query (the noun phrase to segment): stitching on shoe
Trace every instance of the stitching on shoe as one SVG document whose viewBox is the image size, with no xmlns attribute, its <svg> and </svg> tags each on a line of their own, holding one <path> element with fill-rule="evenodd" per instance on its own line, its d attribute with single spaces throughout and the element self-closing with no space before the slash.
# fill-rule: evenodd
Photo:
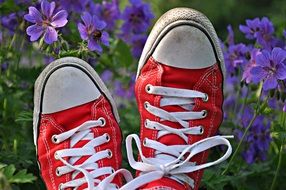
<svg viewBox="0 0 286 190">
<path fill-rule="evenodd" d="M 116 133 L 114 125 L 112 121 L 112 115 L 110 115 L 110 113 L 105 105 L 104 103 L 103 109 L 106 114 L 108 117 L 109 122 L 110 122 L 112 133 L 113 140 L 112 140 L 115 146 L 114 147 L 113 146 L 115 155 L 119 154 L 117 152 L 117 150 L 118 144 L 116 140 Z M 115 158 L 115 163 L 117 168 L 115 169 L 119 168 L 119 162 L 117 158 L 117 156 L 113 157 Z"/>
<path fill-rule="evenodd" d="M 211 97 L 212 101 L 212 108 L 214 111 L 211 118 L 210 123 L 210 128 L 208 133 L 207 136 L 208 138 L 211 134 L 211 132 L 214 126 L 213 122 L 217 111 L 215 109 L 215 99 L 216 93 L 218 90 L 218 88 L 214 88 L 215 85 L 212 84 L 215 83 L 216 85 L 217 78 L 214 71 L 218 68 L 213 66 L 208 69 L 200 80 L 198 84 L 195 85 L 195 89 L 199 89 L 205 81 L 206 82 L 207 82 L 206 86 L 207 85 L 212 89 L 212 93 Z M 195 183 L 197 186 L 198 182 L 199 176 L 200 175 L 202 171 L 198 171 L 195 178 Z M 201 164 L 202 162 L 202 161 L 206 159 L 206 152 L 203 152 L 202 155 L 200 162 Z M 209 83 L 211 82 L 208 80 L 208 78 L 211 74 L 213 82 Z M 197 104 L 196 108 L 200 106 L 201 102 L 197 100 L 196 104 Z"/>
<path fill-rule="evenodd" d="M 97 114 L 97 110 L 94 108 L 103 101 L 103 97 L 100 97 L 97 102 L 94 103 L 92 108 L 92 112 L 91 115 L 92 119 L 96 119 Z M 97 135 L 99 135 L 98 129 L 96 128 L 92 128 L 93 132 Z M 99 168 L 101 168 L 103 166 L 102 161 L 103 160 L 99 160 L 98 163 Z M 95 147 L 97 153 L 98 151 L 99 153 L 99 148 L 97 147 Z"/>
<path fill-rule="evenodd" d="M 63 132 L 65 131 L 63 127 L 57 123 L 53 117 L 46 115 L 42 115 L 42 119 L 41 123 L 45 120 L 51 124 L 52 126 L 53 127 L 57 129 L 58 131 Z M 63 143 L 65 149 L 69 148 L 69 144 L 68 146 L 69 141 L 67 141 Z M 71 177 L 71 175 L 64 175 L 66 176 L 65 179 L 66 181 L 64 182 L 66 182 L 70 181 Z M 50 165 L 50 168 L 52 168 L 52 165 Z M 46 131 L 46 127 L 45 125 L 45 129 Z M 47 141 L 46 139 L 44 140 Z M 53 171 L 52 174 L 53 176 Z M 46 137 L 46 135 L 44 136 Z M 55 189 L 57 189 L 56 187 Z M 48 147 L 48 144 L 47 145 Z"/>
<path fill-rule="evenodd" d="M 43 131 L 42 129 L 42 131 L 44 139 L 43 140 L 45 147 L 48 153 L 47 156 L 48 162 L 50 167 L 49 168 L 49 176 L 50 176 L 53 188 L 54 189 L 56 189 L 55 181 L 54 179 L 52 164 L 53 166 L 52 162 L 53 163 L 50 157 L 51 153 L 50 149 L 47 142 L 46 136 L 46 132 L 47 128 L 45 124 Z"/>
<path fill-rule="evenodd" d="M 155 74 L 156 74 L 156 70 L 158 69 L 155 69 L 151 71 L 150 72 L 147 76 L 147 74 L 142 74 L 140 75 L 138 91 L 139 91 L 138 96 L 139 102 L 141 99 L 141 93 L 146 91 L 142 91 L 142 89 L 145 82 L 148 76 L 149 77 Z M 150 60 L 150 64 L 146 66 L 148 67 L 155 68 L 158 66 L 154 63 L 154 61 L 151 56 Z M 141 116 L 142 114 L 140 116 L 141 126 L 144 125 L 143 116 Z M 140 113 L 143 113 L 143 106 L 139 106 Z M 141 131 L 140 129 L 140 135 L 142 138 L 144 129 L 143 127 Z M 155 152 L 151 149 L 149 149 L 149 155 L 153 155 L 153 152 Z M 154 139 L 154 137 L 156 134 L 154 136 L 154 132 L 152 130 L 152 133 L 151 138 Z M 144 88 L 143 90 L 145 90 L 145 86 Z"/>
</svg>

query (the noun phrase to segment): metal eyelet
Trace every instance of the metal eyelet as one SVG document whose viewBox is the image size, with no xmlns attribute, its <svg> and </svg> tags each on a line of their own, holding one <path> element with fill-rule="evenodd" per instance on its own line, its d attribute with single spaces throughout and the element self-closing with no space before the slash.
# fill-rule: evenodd
<svg viewBox="0 0 286 190">
<path fill-rule="evenodd" d="M 106 158 L 112 158 L 113 154 L 111 150 L 110 149 L 106 150 L 108 151 L 108 157 Z"/>
<path fill-rule="evenodd" d="M 147 138 L 144 138 L 143 142 L 143 146 L 146 146 L 147 142 Z"/>
<path fill-rule="evenodd" d="M 205 102 L 207 102 L 209 99 L 208 93 L 207 95 L 205 92 L 205 96 L 202 100 Z"/>
<path fill-rule="evenodd" d="M 202 126 L 200 126 L 200 134 L 203 134 L 204 132 L 204 127 Z"/>
<path fill-rule="evenodd" d="M 58 190 L 63 190 L 62 185 L 63 187 L 63 183 L 60 183 L 58 187 Z"/>
<path fill-rule="evenodd" d="M 57 152 L 55 152 L 54 155 L 55 160 L 59 160 L 59 158 L 57 154 Z"/>
<path fill-rule="evenodd" d="M 115 173 L 115 171 L 112 167 L 111 169 L 111 173 Z"/>
<path fill-rule="evenodd" d="M 145 129 L 146 127 L 147 129 L 148 120 L 147 122 L 147 118 L 144 122 Z"/>
<path fill-rule="evenodd" d="M 56 139 L 56 135 L 54 135 L 51 137 L 51 142 L 52 140 L 53 144 L 59 144 L 59 142 L 57 138 Z"/>
<path fill-rule="evenodd" d="M 108 143 L 110 140 L 111 139 L 109 134 L 107 133 L 105 133 L 106 139 Z"/>
<path fill-rule="evenodd" d="M 58 168 L 56 168 L 56 176 L 60 177 L 61 175 L 59 172 Z"/>
<path fill-rule="evenodd" d="M 151 87 L 153 85 L 148 84 L 147 86 L 146 84 L 145 91 L 148 93 L 150 93 Z"/>
<path fill-rule="evenodd" d="M 144 101 L 144 108 L 147 109 L 148 109 L 148 107 L 150 103 L 146 101 L 145 103 Z"/>
<path fill-rule="evenodd" d="M 99 126 L 103 126 L 102 127 L 106 125 L 106 121 L 105 118 L 101 117 L 98 119 L 100 120 L 102 124 Z"/>
<path fill-rule="evenodd" d="M 207 110 L 203 110 L 202 113 L 203 111 L 202 116 L 203 118 L 207 117 L 208 113 Z"/>
</svg>

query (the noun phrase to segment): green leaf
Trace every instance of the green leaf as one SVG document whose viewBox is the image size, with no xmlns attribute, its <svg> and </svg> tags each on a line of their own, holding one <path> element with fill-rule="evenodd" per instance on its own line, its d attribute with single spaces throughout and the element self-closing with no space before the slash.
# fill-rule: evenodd
<svg viewBox="0 0 286 190">
<path fill-rule="evenodd" d="M 12 177 L 16 170 L 15 166 L 13 165 L 9 165 L 6 167 L 4 167 L 4 169 L 3 173 L 7 178 L 8 179 Z"/>
<path fill-rule="evenodd" d="M 32 183 L 35 179 L 36 181 L 36 177 L 32 175 L 34 174 L 27 173 L 27 171 L 28 170 L 24 169 L 22 170 L 21 170 L 9 179 L 9 182 L 12 183 Z"/>
<path fill-rule="evenodd" d="M 34 174 L 29 173 L 28 174 L 26 169 L 19 170 L 15 175 L 16 169 L 15 165 L 12 164 L 7 166 L 8 165 L 0 164 L 0 169 L 9 183 L 31 183 L 36 180 L 36 177 L 32 175 Z"/>
<path fill-rule="evenodd" d="M 1 170 L 2 169 L 8 165 L 0 163 L 0 172 Z"/>
<path fill-rule="evenodd" d="M 24 112 L 20 112 L 17 117 L 15 121 L 18 122 L 29 121 L 33 121 L 33 113 L 32 112 L 22 111 Z"/>
</svg>

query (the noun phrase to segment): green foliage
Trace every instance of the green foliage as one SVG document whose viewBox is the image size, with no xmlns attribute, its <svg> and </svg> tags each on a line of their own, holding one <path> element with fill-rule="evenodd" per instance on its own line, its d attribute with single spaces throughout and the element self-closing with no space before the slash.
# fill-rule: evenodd
<svg viewBox="0 0 286 190">
<path fill-rule="evenodd" d="M 17 172 L 16 171 L 15 165 L 1 165 L 0 163 L 0 171 L 5 177 L 8 182 L 13 184 L 14 183 L 32 183 L 36 178 L 33 174 L 29 173 L 28 174 L 26 169 L 23 169 Z"/>
</svg>

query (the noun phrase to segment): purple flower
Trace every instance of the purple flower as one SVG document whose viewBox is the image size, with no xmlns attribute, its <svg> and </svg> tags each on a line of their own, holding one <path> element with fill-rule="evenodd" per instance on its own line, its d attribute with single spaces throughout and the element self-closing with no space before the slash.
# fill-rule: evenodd
<svg viewBox="0 0 286 190">
<path fill-rule="evenodd" d="M 286 112 L 286 103 L 283 107 L 283 112 Z"/>
<path fill-rule="evenodd" d="M 234 45 L 234 33 L 231 25 L 228 25 L 227 27 L 228 33 L 227 40 L 226 40 L 228 45 Z"/>
<path fill-rule="evenodd" d="M 3 34 L 1 30 L 0 32 L 0 45 L 2 43 L 3 39 Z"/>
<path fill-rule="evenodd" d="M 252 20 L 248 19 L 246 21 L 246 25 L 240 25 L 239 27 L 240 31 L 244 33 L 247 39 L 255 39 L 256 37 L 256 33 L 259 31 L 260 27 L 260 19 L 258 18 L 256 18 Z"/>
<path fill-rule="evenodd" d="M 243 77 L 242 75 L 242 80 L 243 80 L 248 84 L 250 83 L 252 79 L 252 75 L 251 72 L 250 72 L 253 67 L 256 66 L 256 56 L 260 54 L 261 54 L 260 50 L 256 49 L 255 47 L 251 52 L 251 58 L 247 64 L 244 68 Z"/>
<path fill-rule="evenodd" d="M 12 13 L 6 16 L 3 16 L 1 19 L 1 23 L 4 28 L 8 29 L 9 33 L 12 35 L 13 35 L 15 31 L 17 26 L 18 26 L 18 19 L 16 13 Z"/>
<path fill-rule="evenodd" d="M 256 66 L 252 68 L 250 72 L 252 75 L 252 80 L 255 84 L 259 82 L 264 81 L 263 86 L 263 88 L 265 91 L 276 88 L 278 84 L 278 80 L 285 80 L 286 78 L 286 67 L 285 63 L 286 55 L 286 51 L 280 48 L 274 48 L 271 53 L 270 51 L 264 50 L 263 49 L 262 54 L 257 55 L 256 60 Z"/>
<path fill-rule="evenodd" d="M 229 118 L 231 111 L 232 109 L 233 111 L 235 103 L 236 99 L 235 101 L 235 96 L 234 96 L 230 94 L 229 93 L 227 97 L 226 95 L 226 97 L 223 104 L 224 115 L 224 119 L 225 119 Z"/>
<path fill-rule="evenodd" d="M 131 43 L 132 51 L 132 55 L 137 58 L 139 58 L 143 50 L 145 43 L 147 39 L 147 36 L 144 34 L 140 34 L 142 35 L 136 35 L 132 36 Z"/>
<path fill-rule="evenodd" d="M 122 98 L 124 98 L 128 100 L 132 100 L 130 99 L 134 98 L 134 94 L 135 82 L 136 76 L 137 75 L 130 73 L 127 75 L 130 76 L 131 79 L 128 84 L 127 87 L 118 80 L 117 79 L 114 83 L 114 91 L 116 95 Z"/>
<path fill-rule="evenodd" d="M 154 17 L 150 7 L 150 4 L 146 3 L 144 3 L 140 0 L 129 0 L 131 4 L 131 6 L 127 6 L 124 11 L 122 15 L 122 20 L 123 18 L 124 22 L 121 28 L 122 34 L 121 38 L 122 37 L 125 41 L 129 41 L 131 40 L 130 35 L 135 34 L 140 34 L 146 32 L 146 31 L 151 23 L 151 21 Z"/>
<path fill-rule="evenodd" d="M 67 10 L 69 12 L 73 12 L 73 11 L 78 13 L 82 13 L 83 12 L 90 1 L 91 0 L 59 0 L 59 3 L 63 9 Z"/>
<path fill-rule="evenodd" d="M 90 4 L 90 12 L 95 15 L 101 20 L 105 21 L 107 24 L 106 30 L 111 30 L 114 28 L 116 20 L 117 20 L 120 18 L 121 14 L 120 12 L 118 0 L 113 0 L 110 2 L 108 2 L 104 0 L 102 3 L 103 4 L 94 4 L 92 1 Z"/>
<path fill-rule="evenodd" d="M 260 20 L 259 18 L 256 18 L 252 20 L 246 20 L 246 25 L 240 25 L 239 27 L 240 31 L 244 33 L 246 38 L 249 39 L 256 39 L 256 42 L 262 46 L 263 47 L 269 49 L 273 48 L 277 43 L 277 39 L 275 39 L 273 35 L 274 31 L 274 28 L 272 23 L 268 18 L 264 17 Z"/>
<path fill-rule="evenodd" d="M 237 44 L 229 46 L 228 50 L 225 52 L 224 53 L 225 60 L 226 66 L 228 73 L 235 73 L 235 71 L 238 67 L 242 67 L 247 63 L 246 54 L 248 51 L 248 47 L 241 43 L 239 44 Z"/>
<path fill-rule="evenodd" d="M 269 98 L 268 103 L 268 105 L 271 109 L 275 110 L 273 109 L 277 109 L 278 102 L 276 98 Z"/>
<path fill-rule="evenodd" d="M 259 116 L 255 121 L 250 129 L 248 136 L 246 137 L 247 147 L 246 151 L 242 154 L 247 163 L 251 164 L 258 160 L 262 161 L 266 161 L 266 156 L 268 151 L 271 140 L 270 131 L 270 121 L 266 122 L 264 117 L 263 116 Z"/>
<path fill-rule="evenodd" d="M 251 127 L 245 139 L 244 140 L 245 148 L 246 148 L 242 155 L 246 162 L 249 164 L 253 163 L 258 160 L 263 161 L 267 158 L 266 157 L 270 144 L 271 140 L 272 140 L 270 134 L 270 124 L 269 119 L 267 122 L 265 117 L 263 116 L 258 116 Z M 253 110 L 248 107 L 246 107 L 244 112 L 242 116 L 241 117 L 242 129 L 244 130 L 248 125 L 250 121 L 253 116 Z M 235 132 L 238 139 L 241 139 L 242 135 L 242 131 L 240 130 L 236 130 Z"/>
<path fill-rule="evenodd" d="M 276 42 L 276 41 L 273 36 L 274 30 L 273 24 L 272 23 L 268 18 L 264 17 L 263 17 L 260 23 L 260 28 L 256 35 L 257 35 L 257 41 L 262 47 L 270 49 L 271 48 L 275 46 Z"/>
<path fill-rule="evenodd" d="M 88 48 L 92 51 L 96 51 L 100 54 L 103 50 L 100 44 L 102 44 L 106 46 L 109 46 L 109 35 L 107 32 L 103 31 L 106 27 L 106 23 L 103 21 L 99 20 L 97 16 L 95 15 L 92 16 L 90 13 L 86 12 L 81 16 L 83 23 L 85 24 L 79 23 L 78 25 L 78 29 L 80 33 L 81 38 L 84 40 L 88 41 Z"/>
<path fill-rule="evenodd" d="M 55 6 L 55 2 L 50 3 L 45 0 L 41 2 L 41 13 L 34 7 L 29 7 L 29 13 L 24 16 L 25 20 L 29 21 L 30 22 L 35 24 L 33 25 L 28 27 L 26 31 L 29 36 L 31 41 L 35 41 L 39 39 L 42 35 L 44 37 L 44 41 L 48 44 L 52 44 L 53 42 L 57 41 L 58 35 L 57 31 L 54 29 L 65 26 L 68 21 L 67 18 L 68 14 L 65 10 L 61 10 L 54 14 Z"/>
<path fill-rule="evenodd" d="M 8 69 L 9 65 L 7 62 L 3 62 L 2 64 L 1 62 L 1 67 L 0 68 L 2 72 L 6 71 Z"/>
<path fill-rule="evenodd" d="M 114 90 L 116 95 L 120 97 L 125 97 L 126 95 L 126 91 L 123 87 L 122 83 L 120 81 L 116 80 L 114 83 Z"/>
<path fill-rule="evenodd" d="M 108 69 L 104 71 L 101 75 L 101 79 L 106 83 L 112 80 L 113 74 L 110 70 L 108 70 Z"/>
<path fill-rule="evenodd" d="M 56 59 L 54 57 L 48 56 L 44 56 L 43 61 L 45 65 L 47 65 L 54 61 Z"/>
</svg>

